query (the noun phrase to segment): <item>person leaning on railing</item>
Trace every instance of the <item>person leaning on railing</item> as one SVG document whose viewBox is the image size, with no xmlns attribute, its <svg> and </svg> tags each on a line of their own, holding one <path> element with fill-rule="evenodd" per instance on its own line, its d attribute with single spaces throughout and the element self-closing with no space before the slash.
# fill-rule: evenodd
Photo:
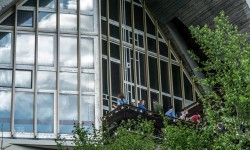
<svg viewBox="0 0 250 150">
<path fill-rule="evenodd" d="M 117 108 L 117 107 L 125 104 L 129 104 L 128 100 L 126 100 L 124 94 L 121 92 L 118 94 L 117 105 L 113 104 L 112 106 L 115 108 Z"/>
</svg>

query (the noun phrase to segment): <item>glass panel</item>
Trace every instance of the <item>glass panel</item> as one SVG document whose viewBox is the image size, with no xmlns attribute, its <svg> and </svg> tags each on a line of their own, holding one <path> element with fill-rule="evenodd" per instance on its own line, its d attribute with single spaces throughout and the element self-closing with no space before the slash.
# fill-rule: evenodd
<svg viewBox="0 0 250 150">
<path fill-rule="evenodd" d="M 77 8 L 77 0 L 60 0 L 60 8 L 63 9 L 67 9 L 76 10 Z"/>
<path fill-rule="evenodd" d="M 110 24 L 110 36 L 114 37 L 115 38 L 120 39 L 120 35 L 119 28 L 120 27 Z"/>
<path fill-rule="evenodd" d="M 81 31 L 94 31 L 94 17 L 92 16 L 84 15 L 80 15 L 81 23 L 80 25 Z"/>
<path fill-rule="evenodd" d="M 56 13 L 46 12 L 41 12 L 41 10 L 38 14 L 38 28 L 47 29 L 56 29 L 57 24 L 56 19 Z"/>
<path fill-rule="evenodd" d="M 157 59 L 152 57 L 149 57 L 149 67 L 150 83 L 150 88 L 158 90 L 159 86 L 158 88 L 158 78 L 157 63 Z"/>
<path fill-rule="evenodd" d="M 119 63 L 111 62 L 111 80 L 112 78 L 111 82 L 112 92 L 112 96 L 117 96 L 120 91 L 120 82 L 121 84 L 120 79 L 120 65 Z"/>
<path fill-rule="evenodd" d="M 147 26 L 147 32 L 150 34 L 155 35 L 155 28 L 154 24 L 148 15 L 148 13 L 146 18 Z"/>
<path fill-rule="evenodd" d="M 156 40 L 149 37 L 147 37 L 147 40 L 148 44 L 147 42 L 148 46 L 148 50 L 152 52 L 156 53 Z"/>
<path fill-rule="evenodd" d="M 135 28 L 139 30 L 144 31 L 143 20 L 143 11 L 142 7 L 140 7 L 136 5 L 134 5 L 134 13 L 135 21 L 134 19 L 135 23 Z"/>
<path fill-rule="evenodd" d="M 77 123 L 78 121 L 78 106 L 77 108 L 78 96 L 76 95 L 67 95 L 61 94 L 59 97 L 59 123 L 60 133 L 71 133 L 71 132 L 73 129 L 74 123 Z"/>
<path fill-rule="evenodd" d="M 85 69 L 93 69 L 94 67 L 94 40 L 90 38 L 81 38 L 81 67 Z"/>
<path fill-rule="evenodd" d="M 172 71 L 173 81 L 174 95 L 177 96 L 181 97 L 182 96 L 181 92 L 182 94 L 181 89 L 181 84 L 180 71 L 180 67 L 175 65 L 172 65 Z"/>
<path fill-rule="evenodd" d="M 0 25 L 13 26 L 14 26 L 15 20 L 15 13 L 13 13 L 3 21 L 0 23 Z"/>
<path fill-rule="evenodd" d="M 110 17 L 109 15 L 110 19 L 114 20 L 118 22 L 119 20 L 119 0 L 109 0 L 109 11 Z"/>
<path fill-rule="evenodd" d="M 124 24 L 130 26 L 131 26 L 131 3 L 127 1 L 125 1 L 125 14 L 126 20 L 123 21 Z"/>
<path fill-rule="evenodd" d="M 23 92 L 16 92 L 14 104 L 14 128 L 15 132 L 33 132 L 33 103 L 34 95 L 33 93 Z"/>
<path fill-rule="evenodd" d="M 75 37 L 65 37 L 61 36 L 60 39 L 60 66 L 67 67 L 77 67 L 77 38 Z"/>
<path fill-rule="evenodd" d="M 40 71 L 38 71 L 37 84 L 37 88 L 40 89 L 51 90 L 55 90 L 56 88 L 56 72 Z"/>
<path fill-rule="evenodd" d="M 106 16 L 106 7 L 107 6 L 106 2 L 107 4 L 106 0 L 102 0 L 101 3 L 101 16 L 107 17 Z"/>
<path fill-rule="evenodd" d="M 166 114 L 164 113 L 170 109 L 168 108 L 172 105 L 171 102 L 171 98 L 166 96 L 162 96 L 163 100 L 163 106 L 164 114 Z"/>
<path fill-rule="evenodd" d="M 16 70 L 16 79 L 15 86 L 18 88 L 27 88 L 31 89 L 32 87 L 32 71 L 26 71 Z"/>
<path fill-rule="evenodd" d="M 37 132 L 40 133 L 53 133 L 54 129 L 54 96 L 53 94 L 43 93 L 38 93 L 37 96 Z"/>
<path fill-rule="evenodd" d="M 102 41 L 102 54 L 107 55 L 107 41 L 103 40 Z"/>
<path fill-rule="evenodd" d="M 34 34 L 23 34 L 19 33 L 20 34 L 17 34 L 16 51 L 16 63 L 18 64 L 22 64 L 33 65 L 34 63 L 34 54 L 35 42 L 35 38 Z"/>
<path fill-rule="evenodd" d="M 27 6 L 36 7 L 36 2 L 38 1 L 34 0 L 28 0 L 27 2 L 23 4 L 23 6 Z"/>
<path fill-rule="evenodd" d="M 17 17 L 17 24 L 18 26 L 29 27 L 33 27 L 33 11 L 28 11 L 18 10 Z"/>
<path fill-rule="evenodd" d="M 84 121 L 90 122 L 94 123 L 95 117 L 95 96 L 87 96 L 83 95 L 81 98 L 81 119 L 84 123 Z M 92 125 L 90 124 L 92 123 L 88 124 L 90 126 Z M 86 123 L 85 124 L 86 126 Z"/>
<path fill-rule="evenodd" d="M 10 130 L 11 112 L 11 91 L 0 91 L 0 105 L 1 103 L 0 108 L 0 124 L 1 124 L 3 128 L 2 131 L 7 132 L 11 131 Z"/>
<path fill-rule="evenodd" d="M 151 92 L 151 110 L 154 112 L 159 113 L 160 109 L 159 111 L 160 108 L 159 107 L 160 104 L 159 103 L 159 94 L 157 93 Z"/>
<path fill-rule="evenodd" d="M 106 59 L 102 59 L 102 73 L 103 87 L 103 94 L 108 94 L 108 86 L 107 71 L 107 60 Z"/>
<path fill-rule="evenodd" d="M 162 61 L 160 61 L 161 65 L 161 79 L 162 87 L 162 91 L 166 93 L 170 93 L 169 84 L 170 84 L 169 81 L 169 76 L 168 72 L 169 74 L 168 67 L 168 62 Z"/>
<path fill-rule="evenodd" d="M 77 91 L 77 73 L 71 73 L 65 72 L 61 72 L 60 75 L 60 90 L 64 90 Z"/>
<path fill-rule="evenodd" d="M 192 104 L 193 102 L 194 101 L 185 100 L 185 107 L 186 107 Z"/>
<path fill-rule="evenodd" d="M 95 90 L 95 78 L 94 74 L 90 73 L 82 73 L 81 76 L 82 74 L 81 85 L 81 91 L 84 92 L 94 92 Z"/>
<path fill-rule="evenodd" d="M 54 36 L 44 35 L 38 35 L 38 65 L 49 66 L 54 66 L 54 45 L 55 43 Z"/>
<path fill-rule="evenodd" d="M 80 10 L 93 10 L 93 0 L 80 0 Z"/>
<path fill-rule="evenodd" d="M 110 53 L 111 57 L 115 58 L 120 60 L 120 54 L 119 45 L 112 43 L 110 43 Z"/>
<path fill-rule="evenodd" d="M 167 43 L 159 42 L 160 55 L 162 55 L 166 57 L 168 57 L 168 46 L 165 44 Z"/>
<path fill-rule="evenodd" d="M 144 48 L 144 45 L 143 40 L 144 40 L 142 35 L 139 34 L 138 37 L 138 46 Z"/>
<path fill-rule="evenodd" d="M 39 0 L 39 7 L 52 8 L 52 9 L 56 7 L 56 0 Z"/>
<path fill-rule="evenodd" d="M 143 85 L 144 86 L 146 85 L 145 74 L 145 59 L 144 54 L 140 53 L 136 55 L 140 55 L 139 56 L 138 60 L 139 59 L 137 62 L 137 71 L 138 69 L 137 74 L 137 78 L 138 78 L 137 80 L 139 85 Z"/>
<path fill-rule="evenodd" d="M 60 17 L 60 29 L 63 30 L 68 30 L 77 31 L 77 15 L 75 14 L 62 14 L 61 12 Z"/>
<path fill-rule="evenodd" d="M 185 99 L 193 101 L 193 100 L 192 85 L 189 81 L 185 74 L 184 75 L 184 85 L 185 95 Z"/>
<path fill-rule="evenodd" d="M 174 99 L 174 103 L 176 116 L 181 116 L 179 114 L 181 113 L 182 109 L 182 101 L 180 100 Z"/>
<path fill-rule="evenodd" d="M 107 21 L 101 20 L 101 21 L 102 33 L 103 35 L 107 35 L 107 32 L 106 29 L 107 31 L 106 27 L 107 29 L 106 22 Z"/>
<path fill-rule="evenodd" d="M 11 64 L 11 46 L 12 46 L 11 42 L 12 38 L 12 34 L 7 32 L 0 32 L 0 64 Z"/>
<path fill-rule="evenodd" d="M 12 87 L 12 70 L 6 70 L 2 69 L 4 70 L 0 70 L 0 87 Z"/>
</svg>

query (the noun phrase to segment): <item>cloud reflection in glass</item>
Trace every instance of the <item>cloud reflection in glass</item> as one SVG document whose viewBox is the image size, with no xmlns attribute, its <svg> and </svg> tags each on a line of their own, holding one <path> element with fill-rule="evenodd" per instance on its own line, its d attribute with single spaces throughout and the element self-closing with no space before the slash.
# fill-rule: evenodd
<svg viewBox="0 0 250 150">
<path fill-rule="evenodd" d="M 11 40 L 12 34 L 7 32 L 0 32 L 0 64 L 10 64 L 11 62 Z"/>
<path fill-rule="evenodd" d="M 7 131 L 6 132 L 10 131 L 10 124 L 11 108 L 11 91 L 0 91 L 0 124 L 3 125 L 3 131 Z"/>
</svg>

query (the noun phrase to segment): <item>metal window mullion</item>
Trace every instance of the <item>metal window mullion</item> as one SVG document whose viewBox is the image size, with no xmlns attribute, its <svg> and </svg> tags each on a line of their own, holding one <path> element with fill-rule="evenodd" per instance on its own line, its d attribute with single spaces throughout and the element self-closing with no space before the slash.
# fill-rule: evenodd
<svg viewBox="0 0 250 150">
<path fill-rule="evenodd" d="M 56 70 L 56 88 L 57 86 L 56 93 L 56 101 L 55 108 L 56 113 L 55 115 L 56 125 L 55 125 L 56 127 L 54 132 L 56 137 L 57 137 L 60 131 L 59 130 L 59 103 L 60 87 L 59 77 L 60 75 L 60 54 L 59 56 L 60 52 L 60 0 L 58 0 L 57 3 L 57 41 L 56 45 L 57 53 Z"/>
<path fill-rule="evenodd" d="M 81 124 L 81 35 L 80 22 L 81 24 L 80 17 L 80 2 L 81 4 L 80 0 L 79 0 L 77 4 L 77 35 L 78 33 L 77 42 L 77 52 L 78 56 L 77 54 L 78 72 L 77 76 L 78 78 L 78 93 L 79 91 L 78 96 L 78 123 Z"/>
<path fill-rule="evenodd" d="M 119 25 L 120 41 L 120 65 L 121 85 L 120 90 L 124 92 L 125 92 L 124 89 L 124 69 L 125 71 L 124 66 L 124 57 L 123 42 L 123 34 L 122 29 L 123 31 L 122 26 L 122 0 L 119 0 Z"/>
<path fill-rule="evenodd" d="M 105 1 L 107 2 L 106 5 L 106 17 L 107 21 L 106 19 L 107 35 L 107 65 L 108 81 L 108 87 L 109 103 L 109 111 L 113 110 L 112 109 L 112 94 L 111 79 L 111 68 L 110 53 L 110 34 L 109 19 L 109 0 Z"/>
<path fill-rule="evenodd" d="M 15 136 L 14 135 L 14 109 L 15 93 L 15 80 L 16 72 L 15 74 L 16 66 L 16 42 L 17 26 L 17 3 L 15 6 L 15 19 L 14 23 L 15 21 L 14 27 L 13 40 L 12 45 L 13 43 L 13 52 L 12 57 L 13 55 L 12 62 L 12 86 L 11 103 L 11 137 Z"/>
<path fill-rule="evenodd" d="M 37 78 L 38 62 L 38 16 L 39 0 L 37 0 L 35 12 L 35 66 L 34 83 L 34 110 L 33 108 L 34 112 L 34 136 L 36 139 L 37 135 Z"/>
<path fill-rule="evenodd" d="M 183 73 L 184 75 L 183 70 L 183 65 L 181 60 L 180 63 L 180 70 L 181 84 L 182 98 L 182 108 L 186 107 L 185 106 L 185 94 L 184 81 L 184 77 Z"/>
<path fill-rule="evenodd" d="M 155 25 L 156 39 L 156 45 L 157 57 L 157 61 L 158 77 L 159 93 L 159 102 L 163 107 L 162 94 L 162 89 L 161 74 L 161 70 L 160 57 L 159 46 L 159 42 L 158 27 L 158 23 L 159 22 L 155 21 Z"/>
<path fill-rule="evenodd" d="M 137 74 L 136 63 L 137 65 L 136 61 L 136 57 L 135 42 L 135 33 L 134 29 L 135 31 L 134 27 L 135 29 L 134 20 L 134 0 L 131 0 L 131 16 L 132 32 L 132 41 L 133 57 L 133 67 L 134 73 L 133 71 L 134 75 L 133 73 L 134 79 L 134 90 L 135 96 L 134 96 L 136 101 L 138 101 L 138 94 L 137 90 L 138 92 L 137 85 Z"/>
<path fill-rule="evenodd" d="M 169 60 L 168 67 L 169 71 L 168 69 L 169 77 L 170 91 L 171 99 L 171 103 L 174 108 L 174 95 L 173 84 L 172 69 L 172 65 L 171 52 L 171 48 L 170 41 L 168 41 L 168 46 L 169 44 L 168 48 L 168 52 Z"/>
<path fill-rule="evenodd" d="M 146 83 L 147 89 L 148 105 L 148 109 L 151 110 L 151 103 L 150 88 L 149 70 L 148 54 L 147 36 L 147 29 L 146 14 L 147 16 L 146 11 L 146 10 L 145 6 L 146 8 L 145 0 L 143 0 L 143 16 L 144 32 L 144 40 L 145 56 L 145 62 L 146 66 L 145 70 L 146 74 Z"/>
</svg>

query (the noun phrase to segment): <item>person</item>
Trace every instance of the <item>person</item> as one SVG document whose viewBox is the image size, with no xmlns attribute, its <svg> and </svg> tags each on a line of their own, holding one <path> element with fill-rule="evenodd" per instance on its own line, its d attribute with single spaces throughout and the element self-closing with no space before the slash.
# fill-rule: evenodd
<svg viewBox="0 0 250 150">
<path fill-rule="evenodd" d="M 112 106 L 115 108 L 117 108 L 117 107 L 125 104 L 129 104 L 128 100 L 126 100 L 124 94 L 121 92 L 118 94 L 117 105 L 113 104 Z"/>
<path fill-rule="evenodd" d="M 145 102 L 146 101 L 142 100 L 139 102 L 138 108 L 146 110 L 148 109 L 144 106 Z"/>
<path fill-rule="evenodd" d="M 165 114 L 165 116 L 167 116 L 173 118 L 177 118 L 174 111 L 173 110 L 173 106 L 170 106 L 169 109 Z"/>
<path fill-rule="evenodd" d="M 136 103 L 134 99 L 131 100 L 131 105 L 136 107 Z"/>
<path fill-rule="evenodd" d="M 188 116 L 188 111 L 186 107 L 184 107 L 182 112 L 181 113 L 179 118 L 182 120 L 186 120 L 187 114 Z"/>
<path fill-rule="evenodd" d="M 197 111 L 196 114 L 191 117 L 192 122 L 195 122 L 193 123 L 198 124 L 200 121 L 199 122 L 200 116 Z"/>
</svg>

